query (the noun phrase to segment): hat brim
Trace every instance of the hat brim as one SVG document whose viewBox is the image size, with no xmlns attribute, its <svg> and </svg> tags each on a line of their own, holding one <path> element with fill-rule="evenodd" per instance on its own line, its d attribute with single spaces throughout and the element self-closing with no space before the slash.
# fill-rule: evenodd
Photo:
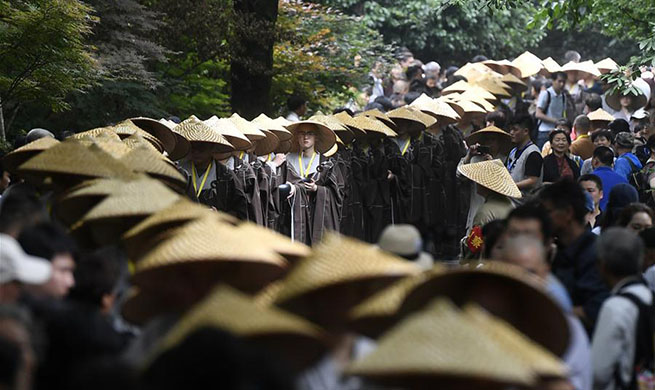
<svg viewBox="0 0 655 390">
<path fill-rule="evenodd" d="M 441 296 L 447 297 L 460 307 L 470 302 L 476 303 L 492 314 L 506 321 L 533 340 L 558 356 L 562 356 L 568 348 L 570 337 L 568 323 L 560 307 L 534 282 L 525 277 L 512 276 L 508 273 L 483 267 L 476 269 L 457 269 L 431 277 L 408 294 L 400 310 L 403 315 L 419 310 L 436 297 Z"/>
<path fill-rule="evenodd" d="M 485 140 L 490 138 L 494 138 L 499 141 L 499 152 L 504 155 L 507 155 L 512 148 L 512 143 L 510 134 L 504 133 L 500 133 L 496 131 L 492 131 L 478 130 L 467 137 L 466 141 L 469 146 L 479 143 L 481 145 L 485 145 Z"/>
<path fill-rule="evenodd" d="M 299 122 L 295 122 L 287 127 L 294 137 L 291 144 L 291 151 L 299 151 L 299 144 L 296 138 L 298 128 L 304 124 L 309 124 L 315 127 L 319 131 L 316 135 L 315 149 L 320 153 L 324 153 L 330 150 L 336 142 L 336 134 L 329 128 L 320 122 L 312 121 L 303 121 Z"/>
</svg>

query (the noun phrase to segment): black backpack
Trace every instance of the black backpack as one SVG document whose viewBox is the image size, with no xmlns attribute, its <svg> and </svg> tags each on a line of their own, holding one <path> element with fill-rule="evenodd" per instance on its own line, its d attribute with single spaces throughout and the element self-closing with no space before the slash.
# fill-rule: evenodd
<svg viewBox="0 0 655 390">
<path fill-rule="evenodd" d="M 650 305 L 645 303 L 632 293 L 621 291 L 617 295 L 625 298 L 632 302 L 639 310 L 638 318 L 636 327 L 635 354 L 633 362 L 633 369 L 630 383 L 624 383 L 621 377 L 618 365 L 615 369 L 615 377 L 616 389 L 623 390 L 638 390 L 638 384 L 637 379 L 639 374 L 648 371 L 653 372 L 655 369 L 655 296 L 651 290 L 652 299 Z"/>
<path fill-rule="evenodd" d="M 627 156 L 624 155 L 618 158 L 624 158 L 629 164 L 631 169 L 628 179 L 629 184 L 635 187 L 639 193 L 641 201 L 642 195 L 648 188 L 647 182 L 648 183 L 646 174 L 645 169 L 641 169 Z"/>
</svg>

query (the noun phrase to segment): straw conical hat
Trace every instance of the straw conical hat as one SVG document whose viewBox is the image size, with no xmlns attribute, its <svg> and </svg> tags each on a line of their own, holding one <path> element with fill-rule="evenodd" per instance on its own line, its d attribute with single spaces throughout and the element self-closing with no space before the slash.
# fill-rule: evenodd
<svg viewBox="0 0 655 390">
<path fill-rule="evenodd" d="M 614 120 L 615 118 L 609 113 L 601 108 L 598 108 L 598 109 L 594 111 L 587 114 L 587 116 L 591 122 L 595 121 L 610 122 Z"/>
<path fill-rule="evenodd" d="M 179 227 L 191 221 L 206 217 L 212 217 L 224 223 L 237 224 L 237 219 L 228 214 L 214 211 L 197 203 L 191 201 L 185 198 L 181 198 L 170 206 L 158 212 L 151 215 L 133 227 L 124 234 L 122 238 L 128 254 L 131 259 L 139 259 L 149 250 L 159 243 L 158 236 L 168 230 Z"/>
<path fill-rule="evenodd" d="M 519 358 L 511 355 L 504 347 L 483 331 L 483 327 L 472 321 L 451 303 L 442 299 L 434 302 L 425 310 L 411 316 L 383 336 L 379 341 L 377 348 L 367 356 L 349 365 L 346 369 L 346 374 L 358 375 L 387 384 L 402 384 L 411 388 L 484 388 L 495 384 L 491 388 L 502 388 L 514 385 L 530 387 L 535 384 L 537 378 L 528 364 Z"/>
<path fill-rule="evenodd" d="M 149 142 L 160 152 L 164 152 L 164 146 L 159 139 L 137 126 L 130 120 L 125 120 L 111 127 L 114 132 L 119 135 L 120 139 L 124 139 L 136 133 Z"/>
<path fill-rule="evenodd" d="M 639 95 L 636 96 L 631 93 L 627 96 L 632 96 L 632 101 L 629 109 L 633 112 L 646 106 L 651 95 L 651 90 L 649 84 L 642 79 L 638 78 L 632 82 L 631 86 L 635 88 L 639 91 Z M 615 91 L 614 93 L 606 94 L 606 101 L 607 105 L 617 111 L 621 109 L 620 99 L 624 95 L 619 91 Z"/>
<path fill-rule="evenodd" d="M 396 125 L 394 121 L 386 114 L 377 109 L 371 109 L 373 110 L 368 110 L 360 113 L 355 116 L 364 115 L 378 120 L 384 123 L 388 127 L 395 131 L 396 129 Z"/>
<path fill-rule="evenodd" d="M 577 62 L 569 62 L 562 67 L 562 71 L 568 74 L 569 81 L 576 81 L 582 79 L 586 77 L 599 77 L 601 74 L 592 61 L 588 60 L 589 61 Z"/>
<path fill-rule="evenodd" d="M 511 97 L 511 92 L 510 94 L 511 87 L 499 80 L 501 79 L 491 78 L 482 78 L 475 82 L 474 85 L 480 86 L 492 94 L 498 97 L 505 98 Z"/>
<path fill-rule="evenodd" d="M 347 112 L 343 111 L 332 116 L 338 120 L 347 127 L 353 134 L 355 138 L 363 138 L 366 134 L 365 130 L 359 128 L 357 123 L 352 116 L 350 116 Z"/>
<path fill-rule="evenodd" d="M 316 134 L 315 149 L 320 153 L 324 153 L 331 149 L 336 141 L 336 134 L 327 126 L 320 122 L 309 120 L 305 120 L 290 124 L 287 127 L 291 133 L 295 136 L 300 128 L 314 130 Z M 298 140 L 294 139 L 292 143 L 292 151 L 297 150 L 298 148 Z"/>
<path fill-rule="evenodd" d="M 439 265 L 428 271 L 413 275 L 408 276 L 372 296 L 353 308 L 349 314 L 349 322 L 351 327 L 357 332 L 372 338 L 377 338 L 382 334 L 395 325 L 400 319 L 399 310 L 407 294 L 417 286 L 426 280 L 431 275 L 438 273 L 444 272 L 444 268 Z"/>
<path fill-rule="evenodd" d="M 145 254 L 136 264 L 136 271 L 133 277 L 134 284 L 144 288 L 165 289 L 177 280 L 179 273 L 198 274 L 214 283 L 221 281 L 248 292 L 254 292 L 283 275 L 288 265 L 286 261 L 257 236 L 244 236 L 233 226 L 210 216 L 194 220 L 178 228 L 171 230 L 162 236 L 161 243 Z"/>
<path fill-rule="evenodd" d="M 618 69 L 618 64 L 612 59 L 608 57 L 596 63 L 595 64 L 596 67 L 600 72 L 602 74 L 608 73 L 614 70 Z"/>
<path fill-rule="evenodd" d="M 213 116 L 203 122 L 213 130 L 217 132 L 223 136 L 234 146 L 235 150 L 246 150 L 252 147 L 252 143 L 245 134 L 240 131 L 233 122 L 226 118 L 220 118 Z"/>
<path fill-rule="evenodd" d="M 190 141 L 192 143 L 196 142 L 203 143 L 213 144 L 217 150 L 217 152 L 228 152 L 234 150 L 234 146 L 230 144 L 226 138 L 205 124 L 193 115 L 191 117 L 177 125 L 174 130 Z"/>
<path fill-rule="evenodd" d="M 178 125 L 174 122 L 163 118 L 158 121 L 163 124 L 169 128 L 174 137 L 176 142 L 175 147 L 172 151 L 168 153 L 168 157 L 172 160 L 176 161 L 181 159 L 185 157 L 190 151 L 190 142 L 183 136 L 179 133 L 173 129 Z"/>
<path fill-rule="evenodd" d="M 433 99 L 424 94 L 423 94 L 413 102 L 410 106 L 415 108 L 436 118 L 440 123 L 447 124 L 456 122 L 461 116 L 447 103 L 441 100 Z"/>
<path fill-rule="evenodd" d="M 495 97 L 483 89 L 480 88 L 479 90 L 473 90 L 467 91 L 463 93 L 456 97 L 456 101 L 466 100 L 471 101 L 476 104 L 488 112 L 494 111 L 495 107 L 485 96 L 489 94 L 495 102 Z"/>
<path fill-rule="evenodd" d="M 262 129 L 261 131 L 265 134 L 266 138 L 255 141 L 256 146 L 254 151 L 255 155 L 260 156 L 264 156 L 268 155 L 277 149 L 280 142 L 276 135 L 271 131 Z"/>
<path fill-rule="evenodd" d="M 249 121 L 243 118 L 239 114 L 235 113 L 230 117 L 228 118 L 236 127 L 239 131 L 243 133 L 249 140 L 253 141 L 262 139 L 266 137 L 266 136 L 261 130 L 258 124 Z"/>
<path fill-rule="evenodd" d="M 104 137 L 97 137 L 93 139 L 89 138 L 83 138 L 79 141 L 88 146 L 94 144 L 114 158 L 119 160 L 125 155 L 131 151 L 130 147 L 118 139 L 118 140 L 112 138 Z M 162 155 L 155 148 L 151 146 L 152 150 L 160 155 Z M 144 142 L 148 142 L 144 140 Z"/>
<path fill-rule="evenodd" d="M 187 182 L 186 178 L 180 173 L 170 161 L 160 154 L 158 154 L 147 148 L 140 147 L 133 149 L 119 160 L 135 172 L 144 173 L 163 181 L 178 189 L 184 189 Z"/>
<path fill-rule="evenodd" d="M 180 343 L 195 330 L 206 327 L 213 327 L 227 331 L 239 337 L 251 340 L 258 345 L 285 358 L 289 364 L 301 361 L 300 368 L 316 360 L 325 349 L 327 344 L 325 334 L 321 329 L 302 318 L 273 307 L 263 307 L 258 305 L 248 296 L 225 285 L 221 285 L 213 290 L 207 297 L 193 307 L 189 311 L 167 334 L 160 345 L 161 349 L 168 349 Z"/>
<path fill-rule="evenodd" d="M 464 315 L 471 320 L 484 332 L 498 343 L 512 355 L 525 363 L 540 377 L 553 378 L 565 378 L 567 375 L 567 368 L 555 355 L 530 339 L 504 321 L 489 314 L 478 306 L 473 304 L 469 304 L 464 309 Z"/>
<path fill-rule="evenodd" d="M 317 302 L 313 301 L 319 293 L 332 292 L 328 295 L 337 300 L 341 292 L 344 297 L 340 303 L 333 302 L 333 307 L 326 307 L 321 310 L 335 312 L 331 319 L 337 320 L 345 316 L 352 307 L 375 292 L 378 287 L 384 286 L 404 276 L 418 273 L 419 269 L 416 265 L 405 260 L 384 252 L 373 246 L 333 233 L 325 234 L 320 244 L 315 247 L 312 254 L 298 263 L 284 280 L 284 284 L 276 298 L 276 304 L 302 314 L 307 318 L 321 324 L 320 317 L 315 314 Z"/>
<path fill-rule="evenodd" d="M 512 63 L 515 66 L 521 71 L 521 78 L 526 78 L 534 75 L 540 72 L 543 67 L 541 59 L 536 56 L 528 51 L 526 51 L 513 60 Z"/>
<path fill-rule="evenodd" d="M 458 167 L 458 171 L 463 175 L 478 184 L 490 190 L 503 195 L 514 198 L 522 198 L 521 192 L 516 185 L 509 172 L 500 160 L 492 160 L 490 161 L 485 161 L 469 164 L 463 164 Z"/>
<path fill-rule="evenodd" d="M 387 115 L 396 123 L 398 131 L 413 134 L 418 133 L 426 129 L 426 124 L 417 116 L 415 111 L 411 109 L 407 106 L 403 106 L 388 112 Z M 436 119 L 432 118 L 432 124 L 436 123 Z"/>
<path fill-rule="evenodd" d="M 376 135 L 382 137 L 396 137 L 397 133 L 381 121 L 369 116 L 363 115 L 358 115 L 353 118 L 354 124 L 366 132 L 367 135 Z"/>
<path fill-rule="evenodd" d="M 286 141 L 281 141 L 278 145 L 276 149 L 275 148 L 274 153 L 278 153 L 285 154 L 290 152 L 292 147 L 292 143 L 291 139 Z"/>
<path fill-rule="evenodd" d="M 543 60 L 542 61 L 543 70 L 540 72 L 546 76 L 548 76 L 553 73 L 562 71 L 562 67 L 551 57 L 549 57 Z"/>
<path fill-rule="evenodd" d="M 453 93 L 461 93 L 471 89 L 472 85 L 472 84 L 467 83 L 469 82 L 462 80 L 460 80 L 450 85 L 442 90 L 442 96 L 447 95 Z"/>
<path fill-rule="evenodd" d="M 442 274 L 434 275 L 411 291 L 406 297 L 400 310 L 402 316 L 423 309 L 435 296 L 446 296 L 459 306 L 469 303 L 476 303 L 492 314 L 508 322 L 518 330 L 556 355 L 561 357 L 569 346 L 569 329 L 567 320 L 559 305 L 546 293 L 542 281 L 520 267 L 494 262 L 488 262 L 477 268 L 464 268 L 452 269 Z M 468 286 L 465 290 L 460 287 Z"/>
<path fill-rule="evenodd" d="M 337 141 L 333 147 L 329 150 L 323 154 L 326 157 L 331 157 L 337 153 L 339 149 L 339 144 L 343 144 L 343 141 L 340 140 L 339 136 L 337 136 Z"/>
<path fill-rule="evenodd" d="M 511 62 L 505 59 L 498 61 L 494 60 L 490 60 L 484 61 L 481 63 L 488 67 L 492 70 L 503 75 L 512 74 L 516 77 L 521 77 L 521 70 L 517 67 Z"/>
<path fill-rule="evenodd" d="M 519 94 L 522 92 L 526 91 L 527 87 L 527 84 L 520 79 L 514 75 L 510 73 L 508 73 L 501 78 L 501 81 L 510 86 L 515 94 Z"/>
<path fill-rule="evenodd" d="M 78 139 L 89 138 L 93 139 L 97 137 L 101 137 L 101 136 L 113 138 L 120 141 L 120 138 L 113 129 L 112 127 L 99 127 L 101 128 L 96 128 L 77 133 L 70 136 L 69 138 Z"/>
<path fill-rule="evenodd" d="M 338 136 L 341 141 L 349 144 L 354 140 L 354 134 L 347 126 L 334 116 L 328 116 L 320 114 L 316 114 L 309 118 L 311 120 L 317 121 L 324 124 L 328 127 Z"/>
<path fill-rule="evenodd" d="M 450 106 L 450 108 L 454 110 L 457 114 L 460 120 L 461 120 L 464 115 L 465 115 L 465 112 L 463 108 L 453 97 L 449 95 L 445 95 L 435 99 L 436 101 L 445 103 Z"/>
<path fill-rule="evenodd" d="M 154 119 L 145 117 L 129 118 L 132 123 L 158 139 L 169 156 L 175 151 L 177 140 L 174 134 L 168 126 Z"/>
<path fill-rule="evenodd" d="M 456 75 L 465 77 L 469 82 L 473 83 L 479 80 L 487 77 L 492 76 L 502 77 L 502 75 L 492 70 L 483 64 L 481 63 L 467 63 L 456 71 L 455 74 Z"/>
<path fill-rule="evenodd" d="M 2 159 L 4 169 L 10 172 L 15 172 L 20 165 L 42 152 L 60 143 L 59 141 L 51 137 L 43 137 L 18 148 L 5 155 Z"/>
<path fill-rule="evenodd" d="M 473 133 L 466 138 L 467 145 L 473 145 L 476 143 L 483 145 L 485 145 L 485 138 L 494 138 L 498 140 L 501 153 L 506 154 L 511 150 L 512 145 L 511 136 L 506 132 L 499 128 L 495 126 L 488 126 Z"/>
<path fill-rule="evenodd" d="M 73 139 L 67 139 L 51 147 L 25 162 L 18 168 L 19 172 L 32 176 L 45 177 L 65 177 L 77 179 L 82 178 L 115 177 L 132 177 L 134 172 L 94 144 L 87 147 L 83 142 Z"/>
<path fill-rule="evenodd" d="M 470 100 L 458 98 L 453 100 L 463 110 L 464 114 L 485 114 L 490 111 L 488 110 L 490 107 L 492 111 L 494 106 L 483 99 L 481 101 L 487 108 L 487 109 L 483 108 L 481 104 L 477 104 Z"/>
<path fill-rule="evenodd" d="M 256 224 L 249 222 L 242 222 L 236 226 L 237 231 L 247 237 L 257 237 L 262 240 L 274 251 L 290 260 L 297 260 L 301 258 L 309 256 L 311 252 L 310 248 L 302 243 L 291 241 L 289 237 L 280 234 L 273 230 L 265 228 Z"/>
<path fill-rule="evenodd" d="M 156 153 L 160 153 L 152 144 L 144 139 L 138 134 L 134 134 L 122 140 L 123 143 L 130 149 L 142 148 L 146 148 L 152 152 Z"/>
<path fill-rule="evenodd" d="M 281 142 L 289 140 L 292 138 L 292 134 L 282 124 L 263 113 L 251 121 L 259 127 L 259 128 L 273 132 Z"/>
</svg>

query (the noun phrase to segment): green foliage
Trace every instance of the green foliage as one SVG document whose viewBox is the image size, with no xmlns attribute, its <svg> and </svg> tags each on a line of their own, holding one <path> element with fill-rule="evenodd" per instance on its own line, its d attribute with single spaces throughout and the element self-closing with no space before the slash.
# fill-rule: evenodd
<svg viewBox="0 0 655 390">
<path fill-rule="evenodd" d="M 17 105 L 36 100 L 56 110 L 64 110 L 69 107 L 64 98 L 69 92 L 87 88 L 92 84 L 93 62 L 89 54 L 85 39 L 90 33 L 93 19 L 89 16 L 91 9 L 81 1 L 73 0 L 0 0 L 0 85 L 0 101 L 6 110 L 11 103 Z"/>
<path fill-rule="evenodd" d="M 445 64 L 460 64 L 470 60 L 475 54 L 484 54 L 497 58 L 505 58 L 513 56 L 536 44 L 544 35 L 543 31 L 534 30 L 525 32 L 525 26 L 534 11 L 531 2 L 510 0 L 511 6 L 504 6 L 505 2 L 490 0 L 418 0 L 402 1 L 384 0 L 380 1 L 322 0 L 323 4 L 339 7 L 351 13 L 362 15 L 364 23 L 371 28 L 378 30 L 384 37 L 385 41 L 400 45 L 406 46 L 420 57 L 427 60 L 436 59 Z"/>
<path fill-rule="evenodd" d="M 310 101 L 311 108 L 316 111 L 328 112 L 354 98 L 357 92 L 350 87 L 359 87 L 368 83 L 368 73 L 377 64 L 382 68 L 390 63 L 393 47 L 384 43 L 380 34 L 365 26 L 360 18 L 346 15 L 339 11 L 321 6 L 293 0 L 281 1 L 277 24 L 278 38 L 274 48 L 274 71 L 272 91 L 275 113 L 283 114 L 288 96 L 294 93 L 306 96 Z"/>
</svg>

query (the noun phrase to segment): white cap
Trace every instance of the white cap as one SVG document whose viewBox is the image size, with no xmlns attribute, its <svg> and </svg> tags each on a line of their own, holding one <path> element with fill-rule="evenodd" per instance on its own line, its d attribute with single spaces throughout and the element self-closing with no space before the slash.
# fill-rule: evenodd
<svg viewBox="0 0 655 390">
<path fill-rule="evenodd" d="M 649 118 L 649 113 L 643 108 L 641 108 L 637 110 L 631 115 L 631 119 L 632 118 L 639 120 Z"/>
<path fill-rule="evenodd" d="M 50 262 L 44 259 L 26 254 L 16 240 L 11 236 L 4 234 L 0 234 L 0 284 L 16 281 L 28 284 L 42 284 L 49 280 L 52 271 Z"/>
</svg>

